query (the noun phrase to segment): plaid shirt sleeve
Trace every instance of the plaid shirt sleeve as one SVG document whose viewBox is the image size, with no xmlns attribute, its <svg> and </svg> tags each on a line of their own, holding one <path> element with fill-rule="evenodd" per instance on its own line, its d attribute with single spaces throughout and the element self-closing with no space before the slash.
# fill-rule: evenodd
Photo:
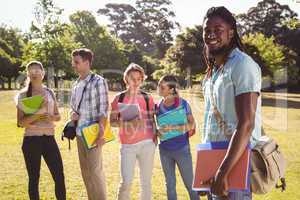
<svg viewBox="0 0 300 200">
<path fill-rule="evenodd" d="M 73 85 L 70 92 L 70 105 L 69 103 L 70 108 L 70 112 L 74 111 L 76 108 L 75 107 L 76 103 L 75 88 L 74 87 L 76 86 Z"/>
<path fill-rule="evenodd" d="M 97 109 L 97 116 L 99 117 L 103 117 L 101 116 L 107 117 L 108 109 L 109 105 L 108 94 L 108 86 L 107 82 L 104 78 L 99 80 L 98 80 L 96 84 L 96 99 L 98 104 Z"/>
</svg>

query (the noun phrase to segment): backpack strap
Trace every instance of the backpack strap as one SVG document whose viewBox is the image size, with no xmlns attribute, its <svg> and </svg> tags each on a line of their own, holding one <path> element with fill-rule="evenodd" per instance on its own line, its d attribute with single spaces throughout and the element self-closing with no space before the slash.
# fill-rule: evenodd
<svg viewBox="0 0 300 200">
<path fill-rule="evenodd" d="M 151 120 L 150 111 L 149 100 L 149 96 L 146 92 L 142 91 L 141 92 L 141 93 L 143 96 L 146 103 L 146 107 L 149 120 L 150 118 Z"/>
<path fill-rule="evenodd" d="M 79 113 L 79 111 L 83 98 L 83 96 L 89 83 L 92 82 L 95 76 L 94 72 L 93 74 L 92 72 L 90 79 L 89 80 L 85 85 L 83 89 L 79 103 L 76 110 L 73 110 L 78 113 Z"/>
<path fill-rule="evenodd" d="M 118 99 L 118 103 L 122 103 L 123 102 L 125 97 L 126 91 L 122 91 L 124 92 L 121 92 Z M 120 119 L 120 111 L 118 114 L 118 118 Z"/>
<path fill-rule="evenodd" d="M 119 97 L 118 102 L 121 103 L 123 102 L 125 97 L 126 91 L 124 91 L 120 93 Z"/>
<path fill-rule="evenodd" d="M 161 104 L 163 100 L 164 99 L 160 99 L 158 103 L 155 104 L 155 113 L 158 114 Z"/>
</svg>

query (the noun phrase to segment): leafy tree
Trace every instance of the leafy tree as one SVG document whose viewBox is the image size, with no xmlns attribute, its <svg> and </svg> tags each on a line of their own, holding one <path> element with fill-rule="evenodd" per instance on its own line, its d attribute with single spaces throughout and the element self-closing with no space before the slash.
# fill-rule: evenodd
<svg viewBox="0 0 300 200">
<path fill-rule="evenodd" d="M 2 80 L 2 88 L 4 88 L 4 80 L 7 80 L 8 84 L 8 88 L 11 89 L 12 87 L 11 82 L 12 84 L 12 80 L 18 76 L 19 72 L 22 68 L 20 68 L 21 63 L 22 49 L 24 45 L 23 36 L 18 29 L 13 28 L 4 26 L 1 26 L 0 29 L 0 77 Z"/>
<path fill-rule="evenodd" d="M 77 11 L 69 16 L 69 17 L 71 24 L 72 30 L 72 34 L 74 34 L 74 39 L 82 44 L 82 45 L 95 49 L 100 36 L 105 34 L 105 28 L 99 25 L 96 20 L 92 13 L 88 11 Z"/>
<path fill-rule="evenodd" d="M 58 37 L 54 39 L 48 40 L 46 42 L 40 41 L 32 40 L 28 42 L 24 49 L 23 63 L 25 64 L 31 60 L 38 60 L 42 62 L 45 68 L 47 68 L 48 73 L 48 77 L 54 76 L 55 83 L 55 87 L 57 87 L 57 78 L 63 71 L 63 77 L 68 78 L 74 77 L 73 70 L 71 66 L 71 53 L 73 49 L 80 47 L 80 45 L 72 40 L 72 37 L 67 30 Z"/>
<path fill-rule="evenodd" d="M 170 74 L 180 77 L 184 76 L 184 74 L 181 69 L 176 66 L 176 62 L 170 62 L 165 59 L 161 60 L 159 67 L 154 71 L 153 75 L 152 75 L 155 80 L 159 80 L 163 75 Z"/>
<path fill-rule="evenodd" d="M 41 61 L 47 69 L 48 78 L 54 79 L 54 85 L 57 89 L 58 85 L 58 78 L 61 71 L 69 72 L 66 69 L 70 68 L 70 58 L 71 50 L 78 46 L 68 35 L 67 31 L 68 25 L 60 22 L 60 17 L 63 11 L 64 10 L 55 6 L 53 0 L 39 0 L 36 5 L 34 13 L 35 13 L 35 19 L 32 23 L 31 28 L 31 37 L 29 37 L 29 41 L 26 50 L 26 54 L 24 58 L 25 62 L 32 59 L 36 59 Z M 49 80 L 47 79 L 49 84 Z"/>
<path fill-rule="evenodd" d="M 185 32 L 180 34 L 176 36 L 175 44 L 169 48 L 166 54 L 162 63 L 162 67 L 168 69 L 171 67 L 176 67 L 180 69 L 173 72 L 176 73 L 184 72 L 186 73 L 181 73 L 181 77 L 185 77 L 185 79 L 189 82 L 187 83 L 191 83 L 192 75 L 193 74 L 199 73 L 204 71 L 205 67 L 204 61 L 202 55 L 203 46 L 202 33 L 202 26 L 197 26 L 194 28 L 187 28 Z"/>
<path fill-rule="evenodd" d="M 247 13 L 238 15 L 239 26 L 243 34 L 256 33 L 262 33 L 268 38 L 272 36 L 274 38 L 274 42 L 283 46 L 283 52 L 285 56 L 285 60 L 289 63 L 289 78 L 290 80 L 294 80 L 295 73 L 299 76 L 296 71 L 300 71 L 300 25 L 299 20 L 297 14 L 286 5 L 282 5 L 278 3 L 274 0 L 263 0 L 254 7 L 249 9 Z M 292 71 L 294 73 L 290 73 Z"/>
<path fill-rule="evenodd" d="M 294 57 L 295 61 L 296 61 L 295 66 L 299 70 L 296 70 L 300 72 L 300 21 L 299 19 L 297 20 L 294 19 L 289 21 L 282 27 L 282 30 L 281 37 L 277 39 L 278 43 L 287 47 L 286 50 L 286 55 Z M 292 55 L 288 52 L 292 51 L 295 55 Z M 300 73 L 298 73 L 297 76 L 300 76 Z"/>
<path fill-rule="evenodd" d="M 96 20 L 94 16 L 90 12 L 86 11 L 79 11 L 69 16 L 71 23 L 72 30 L 71 32 L 74 36 L 74 40 L 79 43 L 84 47 L 91 49 L 94 53 L 95 56 L 93 64 L 94 69 L 101 73 L 106 73 L 103 75 L 113 78 L 121 77 L 120 69 L 122 71 L 128 62 L 124 52 L 124 44 L 120 40 L 113 36 L 107 31 L 105 27 L 99 25 Z"/>
<path fill-rule="evenodd" d="M 145 70 L 145 72 L 147 76 L 147 80 L 152 81 L 153 79 L 152 75 L 157 68 L 158 68 L 160 64 L 160 60 L 159 59 L 153 58 L 149 56 L 144 55 L 142 60 L 141 65 Z"/>
<path fill-rule="evenodd" d="M 11 88 L 11 79 L 17 75 L 18 73 L 18 68 L 16 59 L 12 57 L 6 52 L 1 48 L 0 49 L 0 77 L 4 77 L 7 78 L 9 86 L 8 87 L 10 90 Z M 5 42 L 0 40 L 0 45 L 2 46 L 6 46 L 6 48 L 9 48 Z M 4 89 L 4 80 L 2 80 L 2 89 Z"/>
<path fill-rule="evenodd" d="M 138 46 L 132 43 L 129 44 L 125 44 L 124 48 L 123 52 L 124 50 L 125 55 L 128 59 L 129 64 L 130 63 L 134 62 L 135 63 L 142 63 L 143 61 L 143 56 L 142 51 L 137 47 Z"/>
<path fill-rule="evenodd" d="M 272 72 L 272 77 L 274 77 L 274 74 L 281 70 L 281 71 L 285 69 L 287 70 L 288 76 L 288 80 L 289 78 L 291 82 L 296 81 L 299 79 L 294 75 L 297 75 L 298 71 L 295 67 L 295 57 L 294 52 L 291 51 L 287 49 L 284 46 L 280 45 L 275 42 L 275 38 L 273 36 L 268 38 L 266 37 L 261 33 L 257 33 L 255 34 L 250 34 L 243 37 L 243 40 L 245 44 L 251 45 L 256 47 L 265 65 L 264 67 L 268 68 L 269 71 Z M 276 84 L 276 80 L 273 80 L 273 83 Z"/>
<path fill-rule="evenodd" d="M 158 58 L 162 58 L 173 40 L 171 32 L 179 26 L 177 22 L 174 21 L 175 14 L 171 9 L 171 1 L 167 0 L 136 0 L 135 5 L 123 4 L 113 4 L 115 3 L 107 4 L 104 9 L 99 9 L 98 12 L 101 15 L 106 15 L 111 22 L 110 27 L 115 35 L 119 37 L 127 44 L 133 43 L 146 54 Z"/>
<path fill-rule="evenodd" d="M 260 2 L 254 7 L 249 9 L 247 13 L 241 14 L 237 16 L 240 26 L 243 34 L 251 33 L 260 32 L 264 34 L 268 37 L 277 35 L 280 33 L 283 26 L 286 22 L 297 18 L 297 14 L 293 11 L 286 5 L 282 5 L 278 3 L 274 0 L 264 0 Z"/>
<path fill-rule="evenodd" d="M 260 52 L 258 48 L 253 44 L 251 42 L 245 41 L 243 45 L 244 45 L 244 48 L 247 54 L 251 56 L 255 61 L 260 66 L 262 73 L 263 76 L 272 76 L 273 74 L 271 70 L 267 65 L 265 62 L 265 61 L 260 54 Z"/>
</svg>

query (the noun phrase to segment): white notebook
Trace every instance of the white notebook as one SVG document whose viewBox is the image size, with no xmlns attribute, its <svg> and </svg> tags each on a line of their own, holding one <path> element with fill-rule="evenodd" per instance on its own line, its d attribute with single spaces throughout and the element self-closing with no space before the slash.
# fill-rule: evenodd
<svg viewBox="0 0 300 200">
<path fill-rule="evenodd" d="M 132 104 L 118 103 L 118 107 L 122 120 L 127 121 L 129 121 L 139 117 L 140 115 L 140 108 L 138 104 Z"/>
</svg>

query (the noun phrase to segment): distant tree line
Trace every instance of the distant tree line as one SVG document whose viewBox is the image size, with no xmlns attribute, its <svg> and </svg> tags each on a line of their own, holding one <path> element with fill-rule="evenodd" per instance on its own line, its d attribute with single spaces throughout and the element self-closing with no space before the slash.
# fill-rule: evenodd
<svg viewBox="0 0 300 200">
<path fill-rule="evenodd" d="M 200 18 L 198 26 L 186 28 L 173 38 L 172 32 L 180 30 L 180 24 L 174 20 L 176 16 L 172 8 L 172 2 L 168 0 L 136 0 L 134 4 L 120 4 L 112 3 L 106 4 L 104 8 L 99 8 L 96 14 L 107 17 L 109 21 L 108 26 L 102 25 L 91 12 L 83 10 L 75 12 L 69 16 L 69 22 L 64 24 L 61 20 L 63 10 L 55 5 L 52 0 L 39 0 L 34 9 L 34 18 L 29 32 L 24 33 L 15 27 L 9 27 L 4 24 L 0 26 L 0 87 L 11 89 L 14 81 L 24 73 L 24 65 L 32 59 L 41 61 L 47 70 L 47 78 L 53 78 L 54 87 L 58 87 L 58 79 L 69 80 L 74 79 L 75 75 L 71 67 L 70 55 L 72 50 L 79 47 L 88 47 L 96 54 L 93 64 L 93 70 L 102 74 L 111 82 L 117 82 L 122 79 L 122 71 L 131 62 L 135 62 L 144 67 L 148 77 L 148 81 L 155 81 L 164 74 L 169 73 L 177 75 L 184 85 L 189 84 L 202 78 L 205 71 L 205 67 L 202 55 L 203 44 L 202 37 L 202 22 Z M 286 73 L 287 77 L 284 83 L 292 86 L 300 83 L 300 21 L 296 13 L 286 5 L 282 5 L 273 0 L 263 0 L 245 13 L 237 15 L 238 27 L 245 45 L 245 50 L 259 63 L 264 76 L 270 77 L 271 85 L 281 84 L 283 80 L 277 80 L 278 76 L 283 78 Z"/>
</svg>

